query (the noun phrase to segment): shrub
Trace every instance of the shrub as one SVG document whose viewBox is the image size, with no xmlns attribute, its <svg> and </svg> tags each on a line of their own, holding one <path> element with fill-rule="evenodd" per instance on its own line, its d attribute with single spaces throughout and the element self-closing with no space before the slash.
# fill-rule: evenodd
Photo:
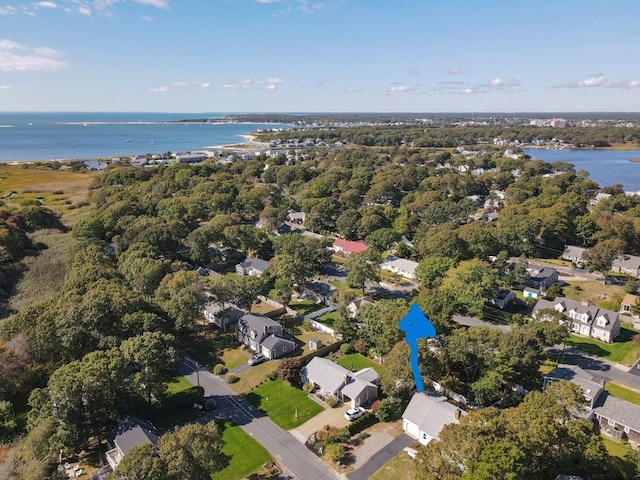
<svg viewBox="0 0 640 480">
<path fill-rule="evenodd" d="M 378 418 L 376 416 L 373 412 L 368 412 L 356 420 L 350 423 L 347 427 L 352 436 L 362 431 L 378 422 Z"/>
<path fill-rule="evenodd" d="M 290 384 L 295 386 L 299 385 L 301 373 L 303 367 L 302 362 L 298 359 L 289 357 L 282 360 L 278 366 L 276 371 L 277 373 L 277 377 L 279 377 Z"/>
<path fill-rule="evenodd" d="M 226 382 L 230 384 L 235 383 L 239 381 L 239 377 L 234 374 L 231 373 L 226 376 Z"/>
<path fill-rule="evenodd" d="M 204 396 L 204 388 L 200 386 L 195 386 L 177 393 L 171 395 L 167 401 L 168 405 L 174 408 L 180 408 L 191 407 L 195 403 L 201 403 Z"/>
<path fill-rule="evenodd" d="M 382 422 L 386 422 L 393 421 L 397 419 L 401 416 L 403 409 L 403 402 L 399 398 L 393 397 L 388 397 L 382 400 L 381 400 L 375 412 L 376 417 Z"/>
<path fill-rule="evenodd" d="M 345 458 L 347 454 L 347 450 L 343 444 L 339 443 L 332 443 L 326 445 L 326 454 L 332 461 L 336 462 L 340 462 Z"/>
<path fill-rule="evenodd" d="M 367 342 L 360 340 L 356 340 L 354 343 L 354 347 L 355 351 L 361 354 L 366 356 L 368 355 L 370 346 Z"/>
<path fill-rule="evenodd" d="M 343 343 L 340 347 L 340 351 L 345 355 L 353 353 L 355 351 L 353 345 L 352 345 L 349 343 Z"/>
<path fill-rule="evenodd" d="M 277 379 L 278 378 L 278 374 L 276 371 L 272 371 L 267 374 L 267 380 L 272 381 Z"/>
<path fill-rule="evenodd" d="M 227 369 L 225 365 L 221 364 L 216 364 L 213 369 L 213 373 L 216 375 L 221 375 L 226 373 L 227 371 Z"/>
<path fill-rule="evenodd" d="M 335 396 L 331 395 L 330 395 L 325 398 L 325 402 L 329 407 L 334 408 L 338 405 L 339 401 Z"/>
<path fill-rule="evenodd" d="M 310 382 L 308 382 L 303 386 L 303 390 L 307 393 L 308 393 L 312 392 L 314 388 L 314 384 Z"/>
</svg>

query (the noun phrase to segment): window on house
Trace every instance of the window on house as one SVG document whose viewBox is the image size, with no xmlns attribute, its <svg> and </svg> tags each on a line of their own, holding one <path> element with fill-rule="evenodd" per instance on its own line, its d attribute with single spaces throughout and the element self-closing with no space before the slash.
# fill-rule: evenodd
<svg viewBox="0 0 640 480">
<path fill-rule="evenodd" d="M 611 426 L 615 426 L 616 424 L 615 420 L 609 419 L 608 420 L 608 425 Z"/>
<path fill-rule="evenodd" d="M 287 351 L 287 346 L 283 346 L 282 350 L 283 352 L 283 353 Z"/>
<path fill-rule="evenodd" d="M 625 434 L 629 434 L 630 430 L 630 428 L 626 426 L 625 425 L 624 429 L 623 429 Z"/>
<path fill-rule="evenodd" d="M 424 433 L 422 435 L 423 440 L 427 440 L 427 435 L 428 434 Z"/>
</svg>

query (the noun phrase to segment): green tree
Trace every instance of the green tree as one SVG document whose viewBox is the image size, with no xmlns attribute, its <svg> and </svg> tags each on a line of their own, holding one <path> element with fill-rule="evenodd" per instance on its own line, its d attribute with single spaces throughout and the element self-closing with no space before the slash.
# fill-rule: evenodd
<svg viewBox="0 0 640 480">
<path fill-rule="evenodd" d="M 302 362 L 296 358 L 289 357 L 283 359 L 279 364 L 277 368 L 277 373 L 278 377 L 290 384 L 296 386 L 300 383 L 301 374 L 303 366 Z"/>
<path fill-rule="evenodd" d="M 623 253 L 623 243 L 619 240 L 614 238 L 612 239 L 604 240 L 599 242 L 593 247 L 584 252 L 584 258 L 588 265 L 589 271 L 596 271 L 603 274 L 604 278 L 603 283 L 606 284 L 609 272 L 616 258 Z"/>
<path fill-rule="evenodd" d="M 416 279 L 428 288 L 435 288 L 439 286 L 446 276 L 447 271 L 452 268 L 455 267 L 456 263 L 454 259 L 447 257 L 426 257 L 421 260 L 416 268 Z"/>
<path fill-rule="evenodd" d="M 167 313 L 172 320 L 176 332 L 183 332 L 193 327 L 200 316 L 206 300 L 203 293 L 204 287 L 201 279 L 197 273 L 193 271 L 186 271 L 182 270 L 175 273 L 166 275 L 163 279 L 155 294 L 156 301 Z"/>
<path fill-rule="evenodd" d="M 378 281 L 380 273 L 379 260 L 379 255 L 369 249 L 362 252 L 353 253 L 348 256 L 345 262 L 345 267 L 348 271 L 347 278 L 347 284 L 352 288 L 358 288 L 365 294 L 366 281 Z"/>
<path fill-rule="evenodd" d="M 158 452 L 166 465 L 166 475 L 169 480 L 210 480 L 212 474 L 220 471 L 228 465 L 229 459 L 222 451 L 224 444 L 219 426 L 214 421 L 204 424 L 191 424 L 176 428 L 172 431 L 161 436 L 158 442 Z"/>
</svg>

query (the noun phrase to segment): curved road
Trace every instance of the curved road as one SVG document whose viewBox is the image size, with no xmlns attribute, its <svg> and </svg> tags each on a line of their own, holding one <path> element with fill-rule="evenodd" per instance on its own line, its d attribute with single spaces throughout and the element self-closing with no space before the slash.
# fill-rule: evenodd
<svg viewBox="0 0 640 480">
<path fill-rule="evenodd" d="M 179 366 L 179 371 L 194 385 L 198 384 L 204 388 L 206 396 L 214 397 L 218 405 L 217 409 L 213 412 L 212 418 L 231 419 L 258 442 L 282 465 L 293 475 L 299 479 L 308 480 L 335 480 L 340 478 L 336 472 L 327 466 L 293 436 L 276 425 L 271 420 L 236 393 L 222 380 L 205 370 L 198 370 L 198 365 L 190 359 L 186 358 Z"/>
</svg>

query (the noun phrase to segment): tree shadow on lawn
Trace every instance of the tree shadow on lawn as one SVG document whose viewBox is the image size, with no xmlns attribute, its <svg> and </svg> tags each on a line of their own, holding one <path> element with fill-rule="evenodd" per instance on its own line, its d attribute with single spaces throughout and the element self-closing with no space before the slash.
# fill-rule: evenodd
<svg viewBox="0 0 640 480">
<path fill-rule="evenodd" d="M 231 349 L 238 348 L 239 344 L 234 331 L 224 332 L 211 330 L 207 330 L 203 333 L 191 335 L 189 338 L 182 342 L 181 348 L 199 362 L 204 367 L 210 371 L 217 363 L 224 363 L 221 357 L 226 349 Z"/>
</svg>

